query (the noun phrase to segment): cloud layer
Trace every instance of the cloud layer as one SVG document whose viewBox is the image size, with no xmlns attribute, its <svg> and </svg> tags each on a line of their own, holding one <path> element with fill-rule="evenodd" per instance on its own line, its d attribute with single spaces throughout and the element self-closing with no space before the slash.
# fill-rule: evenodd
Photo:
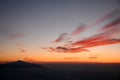
<svg viewBox="0 0 120 80">
<path fill-rule="evenodd" d="M 76 53 L 84 51 L 89 51 L 88 49 L 92 47 L 104 46 L 105 45 L 120 44 L 120 35 L 119 37 L 120 33 L 120 9 L 116 9 L 118 10 L 115 10 L 111 12 L 110 12 L 98 20 L 94 23 L 90 25 L 86 26 L 88 25 L 82 24 L 72 32 L 70 34 L 66 33 L 64 33 L 60 34 L 58 38 L 53 41 L 56 45 L 57 44 L 62 42 L 63 43 L 62 47 L 60 44 L 60 46 L 58 45 L 55 47 L 50 47 L 45 49 L 48 49 L 51 53 L 51 51 L 53 52 L 57 52 L 72 53 Z M 96 35 L 91 35 L 91 36 L 83 40 L 81 40 L 73 41 L 72 39 L 78 35 L 93 27 L 97 27 L 98 25 L 103 23 L 104 22 L 107 21 L 108 21 L 106 25 L 102 26 L 103 27 L 98 30 L 99 33 L 94 34 Z M 90 59 L 93 59 L 94 58 L 94 59 L 98 57 L 91 57 Z"/>
</svg>

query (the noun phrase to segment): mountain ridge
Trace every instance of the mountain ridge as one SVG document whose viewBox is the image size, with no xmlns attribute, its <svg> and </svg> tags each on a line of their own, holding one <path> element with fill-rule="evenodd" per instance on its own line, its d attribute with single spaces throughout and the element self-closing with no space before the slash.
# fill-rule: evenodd
<svg viewBox="0 0 120 80">
<path fill-rule="evenodd" d="M 17 60 L 17 61 L 5 63 L 6 64 L 0 64 L 0 67 L 38 67 L 45 68 L 45 67 L 39 64 L 31 63 L 20 60 Z"/>
</svg>

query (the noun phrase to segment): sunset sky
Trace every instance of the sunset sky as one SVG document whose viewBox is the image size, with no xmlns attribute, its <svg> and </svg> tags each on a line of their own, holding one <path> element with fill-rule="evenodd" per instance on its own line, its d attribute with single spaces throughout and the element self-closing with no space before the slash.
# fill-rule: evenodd
<svg viewBox="0 0 120 80">
<path fill-rule="evenodd" d="M 0 0 L 0 61 L 9 61 L 22 60 L 36 62 L 105 62 L 120 63 L 120 14 L 119 16 L 120 10 L 120 4 L 119 0 Z M 92 39 L 96 39 L 97 37 L 97 41 Z"/>
</svg>

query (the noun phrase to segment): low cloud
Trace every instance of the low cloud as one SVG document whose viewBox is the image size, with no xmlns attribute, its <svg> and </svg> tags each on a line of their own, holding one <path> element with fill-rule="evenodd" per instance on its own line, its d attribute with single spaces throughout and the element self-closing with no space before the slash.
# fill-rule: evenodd
<svg viewBox="0 0 120 80">
<path fill-rule="evenodd" d="M 21 53 L 25 53 L 26 51 L 26 50 L 22 48 L 18 48 L 18 49 Z"/>
<path fill-rule="evenodd" d="M 67 58 L 62 58 L 65 59 L 76 59 L 80 57 L 65 57 Z"/>
<path fill-rule="evenodd" d="M 99 57 L 95 56 L 91 56 L 91 57 L 88 58 L 90 59 L 97 59 Z"/>
<path fill-rule="evenodd" d="M 29 57 L 24 57 L 24 60 L 30 62 L 36 62 L 36 60 Z"/>
</svg>

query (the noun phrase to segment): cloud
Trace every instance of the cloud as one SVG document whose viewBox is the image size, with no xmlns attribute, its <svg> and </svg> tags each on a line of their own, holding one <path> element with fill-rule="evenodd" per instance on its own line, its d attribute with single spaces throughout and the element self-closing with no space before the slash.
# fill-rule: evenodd
<svg viewBox="0 0 120 80">
<path fill-rule="evenodd" d="M 18 48 L 18 49 L 21 53 L 25 53 L 26 51 L 26 50 L 22 48 Z"/>
<path fill-rule="evenodd" d="M 25 53 L 26 51 L 25 47 L 27 46 L 23 43 L 18 43 L 20 42 L 16 43 L 15 45 L 17 48 L 21 53 Z"/>
<path fill-rule="evenodd" d="M 119 28 L 120 24 L 120 18 L 118 18 L 113 21 L 102 27 L 104 28 L 100 29 L 102 30 L 101 33 L 90 36 L 90 37 L 83 40 L 77 41 L 73 43 L 72 42 L 72 46 L 81 46 L 85 48 L 88 47 L 86 48 L 90 47 L 99 46 L 105 45 L 116 44 L 120 43 L 120 39 L 119 39 L 116 37 L 120 35 L 120 26 Z"/>
<path fill-rule="evenodd" d="M 68 50 L 64 52 L 67 52 L 72 53 L 76 53 L 85 51 L 89 52 L 89 50 L 84 48 L 78 47 L 76 48 L 71 48 Z"/>
<path fill-rule="evenodd" d="M 23 33 L 18 33 L 14 34 L 8 35 L 8 39 L 13 40 L 15 40 L 21 38 L 26 34 Z"/>
<path fill-rule="evenodd" d="M 52 51 L 56 51 L 54 48 L 50 47 L 48 48 Z"/>
<path fill-rule="evenodd" d="M 53 42 L 56 43 L 57 43 L 62 41 L 66 38 L 67 34 L 68 33 L 64 33 L 60 34 L 58 38 Z"/>
<path fill-rule="evenodd" d="M 29 58 L 31 57 L 24 57 L 24 60 L 30 62 L 36 62 L 36 60 L 34 59 Z"/>
<path fill-rule="evenodd" d="M 120 44 L 120 39 L 106 39 L 108 40 L 104 40 L 98 41 L 100 40 L 96 41 L 93 40 L 89 41 L 80 41 L 73 44 L 73 46 L 82 46 L 83 48 L 87 48 L 99 46 L 109 45 L 114 44 Z"/>
<path fill-rule="evenodd" d="M 115 27 L 118 25 L 120 25 L 120 18 L 117 19 L 106 25 L 101 29 L 104 31 L 105 31 Z"/>
<path fill-rule="evenodd" d="M 114 17 L 115 15 L 120 13 L 120 9 L 116 9 L 118 10 L 114 10 L 108 13 L 104 16 L 98 20 L 94 23 L 90 25 L 86 26 L 85 24 L 81 24 L 73 33 L 72 31 L 72 35 L 77 35 L 88 29 L 92 27 L 94 27 L 99 24 L 102 23 L 102 22 Z M 112 26 L 111 27 L 118 23 L 119 23 L 119 19 L 116 21 L 115 21 L 105 27 L 110 26 L 108 27 Z"/>
<path fill-rule="evenodd" d="M 91 56 L 91 57 L 88 58 L 90 59 L 97 59 L 99 57 L 95 56 Z"/>
<path fill-rule="evenodd" d="M 117 10 L 112 10 L 114 11 L 110 12 L 98 20 L 94 23 L 90 25 L 86 26 L 87 25 L 82 24 L 74 31 L 68 36 L 68 33 L 64 33 L 60 34 L 58 38 L 54 41 L 54 43 L 63 42 L 63 45 L 57 45 L 57 47 L 50 47 L 46 48 L 54 52 L 58 52 L 71 53 L 77 53 L 85 51 L 90 51 L 87 49 L 94 47 L 109 45 L 116 44 L 120 44 L 120 38 L 119 40 L 120 34 L 120 17 L 119 12 L 120 14 L 120 9 L 115 9 Z M 79 40 L 75 41 L 73 40 L 74 36 L 77 37 L 77 35 L 78 35 L 84 31 L 84 32 L 88 29 L 92 27 L 96 27 L 99 24 L 105 21 L 110 20 L 112 19 L 113 20 L 109 22 L 99 30 L 98 31 L 100 32 L 94 35 L 89 36 L 91 37 L 86 38 L 83 40 Z M 91 57 L 90 58 L 90 59 L 94 59 L 98 58 L 93 56 Z"/>
<path fill-rule="evenodd" d="M 89 51 L 89 50 L 81 47 L 73 48 L 68 48 L 59 46 L 57 47 L 54 49 L 55 48 L 51 48 L 55 50 L 54 51 L 58 52 L 71 53 L 76 53 L 85 51 Z"/>
<path fill-rule="evenodd" d="M 90 29 L 88 28 L 94 27 L 99 24 L 107 20 L 109 20 L 113 18 L 117 15 L 120 14 L 120 9 L 115 9 L 117 10 L 114 10 L 108 13 L 101 18 L 99 19 L 94 23 L 86 27 L 86 29 Z"/>
<path fill-rule="evenodd" d="M 86 28 L 85 24 L 82 24 L 79 26 L 78 27 L 75 31 L 73 31 L 71 35 L 73 35 L 74 36 L 79 34 L 85 30 Z"/>
<path fill-rule="evenodd" d="M 76 59 L 80 57 L 65 57 L 67 58 L 62 58 L 65 59 Z"/>
</svg>

